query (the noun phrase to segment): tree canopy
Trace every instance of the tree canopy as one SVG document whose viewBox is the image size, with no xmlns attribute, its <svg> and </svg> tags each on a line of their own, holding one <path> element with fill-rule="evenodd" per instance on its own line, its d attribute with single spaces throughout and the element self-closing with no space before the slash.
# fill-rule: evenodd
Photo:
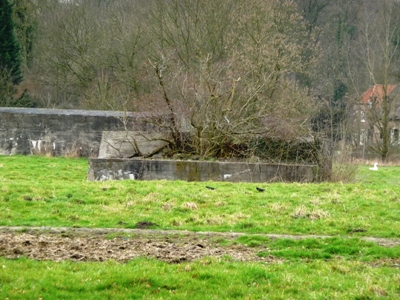
<svg viewBox="0 0 400 300">
<path fill-rule="evenodd" d="M 14 27 L 15 27 L 12 15 L 13 15 L 13 8 L 11 3 L 7 0 L 0 0 L 0 37 L 1 35 L 0 44 L 0 64 L 1 72 L 3 76 L 9 76 L 9 77 L 13 84 L 17 84 L 22 81 L 21 60 L 20 45 L 16 37 Z"/>
<path fill-rule="evenodd" d="M 377 84 L 390 85 L 400 84 L 400 72 L 398 67 L 400 34 L 399 2 L 395 0 L 358 0 L 166 0 L 64 1 L 42 0 L 0 0 L 0 66 L 11 75 L 11 83 L 19 86 L 14 98 L 23 97 L 23 103 L 32 98 L 41 107 L 164 112 L 176 117 L 171 128 L 176 143 L 180 144 L 178 131 L 183 129 L 195 132 L 195 144 L 201 154 L 223 153 L 244 141 L 250 145 L 249 136 L 263 135 L 271 139 L 293 140 L 298 137 L 322 135 L 334 143 L 346 144 L 347 149 L 360 149 L 360 128 L 355 128 L 355 107 L 364 91 Z M 400 145 L 391 143 L 391 132 L 395 129 L 391 119 L 398 100 L 386 98 L 393 102 L 381 105 L 386 111 L 377 111 L 367 131 L 371 148 L 383 158 L 396 151 L 400 153 Z M 384 138 L 378 140 L 371 138 L 375 130 Z M 21 50 L 22 54 L 24 82 L 21 71 Z M 14 22 L 11 16 L 14 4 Z"/>
</svg>

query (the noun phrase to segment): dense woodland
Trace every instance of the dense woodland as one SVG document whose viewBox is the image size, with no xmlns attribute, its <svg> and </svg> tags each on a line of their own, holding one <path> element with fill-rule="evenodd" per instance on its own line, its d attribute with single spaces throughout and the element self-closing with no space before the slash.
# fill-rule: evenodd
<svg viewBox="0 0 400 300">
<path fill-rule="evenodd" d="M 362 93 L 375 84 L 382 84 L 384 88 L 400 81 L 400 2 L 395 0 L 166 0 L 0 0 L 2 38 L 7 36 L 16 47 L 9 51 L 19 54 L 10 67 L 5 62 L 1 47 L 0 106 L 13 106 L 136 111 L 170 114 L 169 123 L 159 124 L 170 128 L 173 148 L 191 150 L 204 157 L 255 154 L 260 143 L 255 136 L 271 141 L 279 140 L 292 141 L 302 137 L 320 136 L 330 140 L 330 149 L 354 151 L 359 148 L 358 133 L 354 126 L 354 105 L 359 102 Z M 382 131 L 380 145 L 369 145 L 370 155 L 377 155 L 384 160 L 397 153 L 397 146 L 390 142 L 390 114 L 394 108 L 395 99 L 385 93 L 376 126 Z M 12 9 L 13 34 L 7 35 L 5 13 L 9 5 Z M 195 137 L 188 146 L 181 132 L 192 131 Z"/>
</svg>

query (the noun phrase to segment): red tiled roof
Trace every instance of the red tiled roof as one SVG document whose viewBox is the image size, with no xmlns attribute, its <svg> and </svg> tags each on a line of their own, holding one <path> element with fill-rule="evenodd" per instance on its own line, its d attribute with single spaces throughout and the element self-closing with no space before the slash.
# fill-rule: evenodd
<svg viewBox="0 0 400 300">
<path fill-rule="evenodd" d="M 361 99 L 361 103 L 366 103 L 371 102 L 374 100 L 381 102 L 384 94 L 383 84 L 376 84 L 365 92 L 363 94 Z M 398 86 L 394 85 L 387 85 L 387 95 L 391 95 L 389 94 Z"/>
</svg>

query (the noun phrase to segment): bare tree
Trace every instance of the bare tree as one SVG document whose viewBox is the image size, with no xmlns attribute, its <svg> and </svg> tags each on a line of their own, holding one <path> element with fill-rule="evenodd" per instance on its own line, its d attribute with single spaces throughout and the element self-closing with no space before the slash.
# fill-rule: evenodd
<svg viewBox="0 0 400 300">
<path fill-rule="evenodd" d="M 151 60 L 160 81 L 161 94 L 173 116 L 180 115 L 180 121 L 174 121 L 175 125 L 185 123 L 188 129 L 194 132 L 193 149 L 202 156 L 228 156 L 236 151 L 244 150 L 239 147 L 257 136 L 266 135 L 283 137 L 282 132 L 291 132 L 292 137 L 307 128 L 311 103 L 305 91 L 298 85 L 297 74 L 306 74 L 313 63 L 312 44 L 305 26 L 292 1 L 266 1 L 252 0 L 251 5 L 236 1 L 218 1 L 218 13 L 209 14 L 215 10 L 216 1 L 205 1 L 189 2 L 173 0 L 157 2 L 159 9 L 153 12 L 153 19 L 155 40 L 155 57 Z M 208 39 L 207 33 L 217 29 L 212 38 Z"/>
<path fill-rule="evenodd" d="M 331 151 L 339 145 L 344 145 L 344 142 L 348 135 L 347 120 L 349 109 L 353 104 L 352 97 L 348 97 L 359 87 L 354 85 L 355 81 L 350 75 L 356 75 L 349 71 L 349 64 L 353 64 L 354 59 L 349 58 L 349 51 L 354 48 L 354 44 L 357 37 L 357 28 L 359 20 L 358 16 L 362 1 L 358 0 L 353 0 L 347 1 L 341 0 L 333 1 L 327 0 L 323 1 L 317 0 L 298 0 L 299 5 L 308 23 L 309 30 L 314 33 L 320 47 L 319 59 L 315 69 L 310 79 L 310 93 L 314 95 L 315 99 L 315 104 L 318 108 L 318 113 L 313 122 L 314 129 L 327 137 L 331 142 Z M 354 70 L 353 65 L 350 70 Z"/>
<path fill-rule="evenodd" d="M 78 5 L 71 3 L 63 3 L 47 2 L 43 4 L 39 29 L 40 38 L 38 41 L 36 49 L 36 59 L 41 61 L 35 64 L 36 71 L 41 75 L 39 78 L 43 86 L 49 87 L 41 93 L 50 92 L 55 105 L 66 107 L 73 107 L 78 105 L 83 93 L 89 86 L 97 74 L 97 69 L 101 69 L 106 61 L 103 55 L 104 43 L 102 25 L 100 21 L 104 15 L 104 11 L 92 1 L 85 2 Z"/>
<path fill-rule="evenodd" d="M 391 119 L 399 102 L 397 93 L 392 93 L 392 85 L 397 83 L 398 79 L 400 59 L 400 41 L 399 37 L 400 27 L 400 20 L 399 16 L 400 8 L 398 2 L 393 0 L 382 0 L 379 5 L 368 3 L 365 6 L 363 12 L 364 21 L 359 40 L 360 45 L 359 47 L 360 51 L 358 55 L 364 64 L 368 82 L 372 85 L 378 85 L 381 89 L 374 97 L 370 99 L 370 103 L 367 107 L 366 111 L 368 120 L 371 125 L 371 138 L 377 131 L 375 138 L 369 140 L 369 147 L 374 153 L 378 154 L 383 161 L 387 161 L 391 151 Z"/>
<path fill-rule="evenodd" d="M 81 103 L 84 108 L 99 109 L 106 109 L 136 111 L 143 109 L 139 99 L 149 93 L 149 87 L 147 83 L 145 66 L 147 61 L 149 38 L 147 31 L 147 10 L 145 1 L 131 1 L 121 0 L 115 2 L 104 8 L 102 25 L 101 28 L 103 44 L 101 50 L 104 61 L 96 65 L 97 74 L 91 82 L 89 87 L 84 91 L 83 98 Z"/>
</svg>

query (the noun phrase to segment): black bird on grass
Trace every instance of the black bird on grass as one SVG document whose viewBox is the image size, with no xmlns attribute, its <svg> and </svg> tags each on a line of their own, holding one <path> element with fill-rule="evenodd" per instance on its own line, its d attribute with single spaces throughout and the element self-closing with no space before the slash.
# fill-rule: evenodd
<svg viewBox="0 0 400 300">
<path fill-rule="evenodd" d="M 215 190 L 215 188 L 210 186 L 206 186 L 206 188 L 211 190 Z"/>
<path fill-rule="evenodd" d="M 260 192 L 264 192 L 265 190 L 265 189 L 258 187 L 255 188 Z"/>
</svg>

